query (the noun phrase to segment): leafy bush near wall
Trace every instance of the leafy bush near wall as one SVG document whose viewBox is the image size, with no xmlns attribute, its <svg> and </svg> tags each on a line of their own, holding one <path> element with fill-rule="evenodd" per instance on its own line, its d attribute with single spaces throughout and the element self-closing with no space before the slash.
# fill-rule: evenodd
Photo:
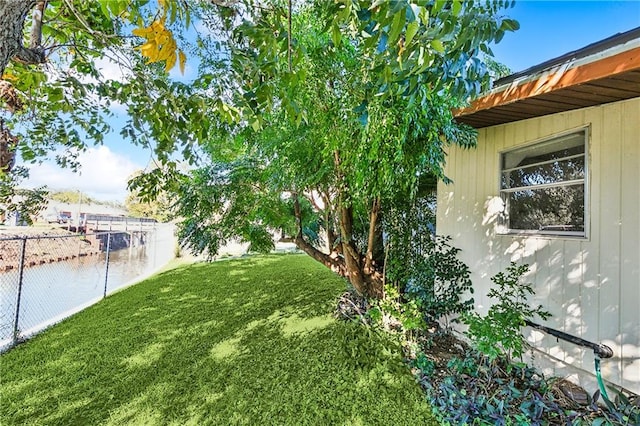
<svg viewBox="0 0 640 426">
<path fill-rule="evenodd" d="M 471 310 L 473 306 L 473 298 L 465 299 L 465 295 L 473 292 L 472 283 L 470 279 L 470 271 L 466 264 L 457 257 L 460 250 L 450 245 L 451 238 L 447 236 L 435 236 L 425 243 L 425 254 L 414 261 L 415 275 L 406 283 L 405 292 L 408 298 L 416 300 L 430 320 L 444 320 L 447 327 L 451 317 Z M 453 317 L 454 322 L 458 319 Z"/>
<path fill-rule="evenodd" d="M 393 207 L 383 216 L 385 239 L 385 271 L 386 281 L 398 294 L 397 300 L 392 303 L 411 304 L 403 309 L 392 308 L 397 311 L 404 310 L 412 315 L 416 308 L 426 322 L 443 320 L 448 327 L 449 322 L 457 321 L 459 315 L 472 309 L 473 300 L 469 295 L 473 292 L 469 268 L 457 257 L 460 250 L 450 245 L 451 237 L 435 235 L 435 216 L 436 194 L 433 187 L 434 182 L 426 182 L 420 193 L 411 199 L 396 200 Z M 386 294 L 395 293 L 393 289 Z"/>
<path fill-rule="evenodd" d="M 417 297 L 412 294 L 410 285 L 403 296 L 397 287 L 388 284 L 386 298 L 374 305 L 368 312 L 368 318 L 394 332 L 404 340 L 405 356 L 439 420 L 446 425 L 568 425 L 572 426 L 601 425 L 640 425 L 640 400 L 619 393 L 613 401 L 602 398 L 599 391 L 591 396 L 587 395 L 584 403 L 577 402 L 567 396 L 565 390 L 568 382 L 557 378 L 546 378 L 525 364 L 512 362 L 513 356 L 521 356 L 527 344 L 520 332 L 525 319 L 548 318 L 550 314 L 540 306 L 531 307 L 526 298 L 534 294 L 531 284 L 521 282 L 528 269 L 528 265 L 512 265 L 492 278 L 495 286 L 488 295 L 498 301 L 484 317 L 474 313 L 463 314 L 464 320 L 469 326 L 467 336 L 472 343 L 472 347 L 453 336 L 447 327 L 442 329 L 432 321 L 424 321 L 425 307 L 448 310 L 451 306 L 423 303 L 429 296 Z M 441 263 L 452 265 L 457 249 L 437 250 L 448 258 Z M 461 277 L 468 280 L 468 268 L 454 268 L 452 272 L 454 282 Z M 433 238 L 432 254 L 438 242 Z M 426 320 L 435 318 L 427 314 Z M 440 240 L 448 245 L 448 239 Z"/>
<path fill-rule="evenodd" d="M 470 279 L 470 270 L 458 257 L 459 249 L 450 245 L 451 237 L 417 233 L 416 228 L 407 223 L 405 227 L 400 227 L 390 236 L 389 252 L 387 264 L 387 280 L 394 284 L 405 300 L 416 305 L 428 321 L 443 320 L 447 326 L 452 322 L 457 321 L 457 316 L 472 309 L 473 301 L 472 297 L 464 298 L 473 292 L 472 283 Z"/>
<path fill-rule="evenodd" d="M 481 316 L 476 311 L 463 314 L 463 322 L 469 326 L 466 334 L 476 348 L 492 361 L 501 355 L 509 360 L 513 357 L 521 357 L 526 347 L 526 342 L 521 332 L 521 328 L 525 326 L 525 320 L 532 320 L 537 316 L 545 320 L 552 315 L 541 306 L 533 308 L 527 298 L 535 293 L 531 284 L 522 281 L 522 277 L 530 270 L 528 265 L 518 265 L 513 261 L 505 272 L 501 272 L 491 278 L 495 286 L 488 292 L 488 296 L 498 301 L 491 306 L 486 316 Z"/>
</svg>

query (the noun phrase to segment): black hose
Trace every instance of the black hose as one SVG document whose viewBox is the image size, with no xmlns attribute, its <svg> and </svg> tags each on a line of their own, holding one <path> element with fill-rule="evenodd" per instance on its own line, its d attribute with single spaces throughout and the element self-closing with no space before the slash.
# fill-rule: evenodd
<svg viewBox="0 0 640 426">
<path fill-rule="evenodd" d="M 589 348 L 593 350 L 595 355 L 602 359 L 611 358 L 613 355 L 613 351 L 609 346 L 602 344 L 594 343 L 572 335 L 541 325 L 532 322 L 528 320 L 525 320 L 526 325 L 542 331 L 555 337 L 575 344 L 580 346 Z"/>
</svg>

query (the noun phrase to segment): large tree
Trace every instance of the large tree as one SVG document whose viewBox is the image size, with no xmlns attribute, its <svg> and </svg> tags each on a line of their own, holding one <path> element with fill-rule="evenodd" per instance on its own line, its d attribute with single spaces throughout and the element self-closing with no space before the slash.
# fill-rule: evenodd
<svg viewBox="0 0 640 426">
<path fill-rule="evenodd" d="M 272 248 L 274 231 L 292 239 L 300 249 L 346 278 L 360 293 L 372 297 L 382 296 L 385 266 L 383 216 L 415 195 L 424 181 L 442 178 L 447 144 L 474 145 L 473 131 L 455 125 L 450 110 L 479 92 L 488 79 L 487 70 L 478 55 L 489 50 L 487 45 L 517 24 L 500 18 L 498 5 L 469 2 L 431 2 L 421 6 L 407 2 L 368 2 L 350 1 L 269 10 L 236 28 L 230 63 L 239 86 L 235 88 L 237 109 L 244 111 L 246 119 L 223 131 L 211 135 L 206 150 L 211 163 L 182 179 L 179 215 L 186 217 L 179 230 L 183 242 L 194 251 L 215 254 L 220 246 L 233 237 L 248 241 L 255 250 Z M 320 240 L 321 229 L 327 241 Z"/>
<path fill-rule="evenodd" d="M 152 149 L 161 166 L 135 179 L 134 187 L 143 197 L 157 194 L 159 188 L 178 191 L 184 220 L 182 239 L 196 251 L 214 253 L 221 242 L 238 235 L 258 249 L 272 245 L 270 230 L 282 229 L 307 253 L 346 277 L 363 295 L 380 296 L 385 273 L 382 219 L 398 201 L 412 197 L 425 179 L 441 178 L 447 143 L 473 144 L 472 134 L 454 125 L 449 109 L 478 94 L 490 79 L 481 57 L 491 53 L 488 46 L 518 25 L 500 15 L 509 2 L 445 1 L 383 1 L 345 0 L 308 2 L 278 1 L 213 1 L 194 4 L 168 0 L 106 1 L 52 0 L 2 3 L 0 40 L 4 106 L 0 140 L 3 150 L 0 178 L 11 175 L 16 151 L 28 161 L 57 152 L 60 164 L 73 164 L 73 156 L 86 147 L 87 139 L 100 143 L 105 132 L 109 99 L 126 104 L 130 118 L 122 134 Z M 169 25 L 173 22 L 188 24 L 187 12 L 195 9 L 202 23 L 209 26 L 209 38 L 199 37 L 190 54 L 201 57 L 198 77 L 190 84 L 168 80 L 166 71 L 186 59 L 173 36 L 180 29 Z M 105 81 L 94 63 L 106 53 L 129 70 L 127 81 Z M 206 166 L 184 179 L 178 171 L 179 156 L 193 162 L 204 159 Z M 327 231 L 327 250 L 319 250 L 319 230 Z M 133 27 L 134 40 L 122 37 Z"/>
</svg>

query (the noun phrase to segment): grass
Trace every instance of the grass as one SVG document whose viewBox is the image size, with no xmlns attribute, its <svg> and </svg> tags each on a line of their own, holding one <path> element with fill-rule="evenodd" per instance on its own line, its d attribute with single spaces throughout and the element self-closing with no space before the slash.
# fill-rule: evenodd
<svg viewBox="0 0 640 426">
<path fill-rule="evenodd" d="M 330 315 L 337 296 L 344 290 L 344 282 L 312 260 L 302 255 L 280 255 L 185 266 L 166 272 L 116 294 L 0 356 L 0 424 L 113 425 L 123 424 L 170 425 L 387 425 L 436 424 L 424 396 L 400 358 L 398 346 L 386 338 L 354 324 L 336 321 Z"/>
</svg>

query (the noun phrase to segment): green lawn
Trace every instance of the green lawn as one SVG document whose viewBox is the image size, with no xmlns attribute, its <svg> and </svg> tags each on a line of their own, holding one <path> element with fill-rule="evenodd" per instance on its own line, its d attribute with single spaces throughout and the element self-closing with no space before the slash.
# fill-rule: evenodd
<svg viewBox="0 0 640 426">
<path fill-rule="evenodd" d="M 329 316 L 337 297 L 344 289 L 344 281 L 303 255 L 281 255 L 194 265 L 168 271 L 112 296 L 0 357 L 0 425 L 26 424 L 89 425 L 99 424 L 252 425 L 436 425 L 424 396 L 400 358 L 399 349 L 390 341 L 357 325 L 336 321 Z"/>
</svg>

